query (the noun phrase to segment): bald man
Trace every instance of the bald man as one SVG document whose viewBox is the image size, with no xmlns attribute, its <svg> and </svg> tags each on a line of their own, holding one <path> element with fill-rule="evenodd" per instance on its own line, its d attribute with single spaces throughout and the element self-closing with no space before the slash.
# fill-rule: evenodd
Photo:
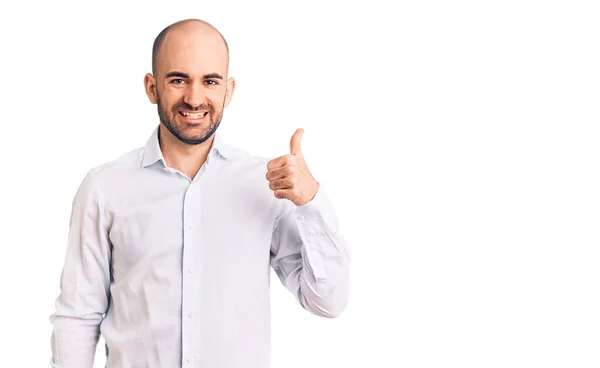
<svg viewBox="0 0 600 368">
<path fill-rule="evenodd" d="M 232 99 L 236 81 L 228 75 L 229 52 L 226 41 L 214 27 L 200 20 L 187 20 L 170 25 L 156 37 L 152 55 L 152 72 L 144 77 L 145 91 L 151 103 L 156 104 L 160 121 L 145 145 L 103 165 L 91 169 L 83 179 L 74 199 L 65 261 L 60 281 L 61 290 L 51 320 L 53 324 L 51 366 L 57 368 L 91 368 L 100 334 L 104 337 L 108 368 L 196 367 L 217 368 L 268 368 L 270 363 L 270 310 L 269 289 L 271 268 L 304 309 L 318 316 L 333 318 L 339 316 L 348 301 L 350 253 L 346 242 L 340 233 L 335 211 L 322 186 L 309 171 L 301 149 L 302 129 L 298 129 L 290 138 L 290 152 L 275 158 L 256 157 L 225 143 L 218 132 L 224 109 Z"/>
</svg>

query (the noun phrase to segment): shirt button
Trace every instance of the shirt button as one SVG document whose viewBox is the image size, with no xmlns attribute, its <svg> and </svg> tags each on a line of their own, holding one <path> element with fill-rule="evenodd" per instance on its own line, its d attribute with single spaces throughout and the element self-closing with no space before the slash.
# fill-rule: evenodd
<svg viewBox="0 0 600 368">
<path fill-rule="evenodd" d="M 187 227 L 192 231 L 196 230 L 195 229 L 195 225 L 193 224 L 191 224 Z"/>
<path fill-rule="evenodd" d="M 188 273 L 192 274 L 193 273 L 193 269 L 191 268 L 189 268 L 188 271 Z"/>
<path fill-rule="evenodd" d="M 188 357 L 187 360 L 188 363 L 193 363 L 194 359 L 192 357 Z"/>
<path fill-rule="evenodd" d="M 193 313 L 191 311 L 188 315 L 189 318 L 192 318 L 193 317 Z"/>
<path fill-rule="evenodd" d="M 306 218 L 305 217 L 301 215 L 296 218 L 300 221 L 302 221 Z"/>
</svg>

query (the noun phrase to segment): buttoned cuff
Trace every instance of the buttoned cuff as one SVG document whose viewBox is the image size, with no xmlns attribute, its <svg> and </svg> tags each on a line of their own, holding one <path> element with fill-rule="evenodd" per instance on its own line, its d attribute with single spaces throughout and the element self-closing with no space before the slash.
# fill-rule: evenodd
<svg viewBox="0 0 600 368">
<path fill-rule="evenodd" d="M 295 213 L 299 221 L 306 221 L 310 223 L 323 223 L 329 228 L 333 230 L 337 223 L 337 216 L 334 207 L 326 193 L 323 185 L 321 183 L 317 192 L 314 198 L 309 202 L 296 208 Z"/>
</svg>

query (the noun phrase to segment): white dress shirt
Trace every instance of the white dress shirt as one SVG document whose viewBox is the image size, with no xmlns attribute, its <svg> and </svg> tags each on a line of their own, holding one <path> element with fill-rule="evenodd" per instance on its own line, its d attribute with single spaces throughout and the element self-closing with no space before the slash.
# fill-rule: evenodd
<svg viewBox="0 0 600 368">
<path fill-rule="evenodd" d="M 92 368 L 100 333 L 106 341 L 107 368 L 148 368 L 193 367 L 218 368 L 268 368 L 270 363 L 270 266 L 274 269 L 280 280 L 306 310 L 323 317 L 337 317 L 345 307 L 348 299 L 350 253 L 346 242 L 339 232 L 336 214 L 321 185 L 313 201 L 298 207 L 288 200 L 275 198 L 266 178 L 267 159 L 252 156 L 244 151 L 225 144 L 218 133 L 206 162 L 193 179 L 166 165 L 159 146 L 157 127 L 145 147 L 134 150 L 111 162 L 90 170 L 81 183 L 73 202 L 66 255 L 55 312 L 50 318 L 53 325 L 51 366 L 57 368 Z"/>
</svg>

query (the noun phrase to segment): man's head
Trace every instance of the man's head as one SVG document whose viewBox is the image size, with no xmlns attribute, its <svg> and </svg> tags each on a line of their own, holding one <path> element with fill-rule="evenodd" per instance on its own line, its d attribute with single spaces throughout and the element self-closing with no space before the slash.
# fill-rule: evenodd
<svg viewBox="0 0 600 368">
<path fill-rule="evenodd" d="M 144 79 L 146 92 L 151 102 L 158 105 L 158 113 L 162 124 L 174 137 L 187 144 L 199 144 L 209 139 L 219 126 L 224 109 L 229 103 L 232 97 L 236 80 L 228 77 L 229 55 L 228 46 L 221 33 L 208 23 L 195 19 L 189 19 L 172 24 L 163 30 L 155 39 L 152 56 L 152 74 L 147 74 Z"/>
</svg>

